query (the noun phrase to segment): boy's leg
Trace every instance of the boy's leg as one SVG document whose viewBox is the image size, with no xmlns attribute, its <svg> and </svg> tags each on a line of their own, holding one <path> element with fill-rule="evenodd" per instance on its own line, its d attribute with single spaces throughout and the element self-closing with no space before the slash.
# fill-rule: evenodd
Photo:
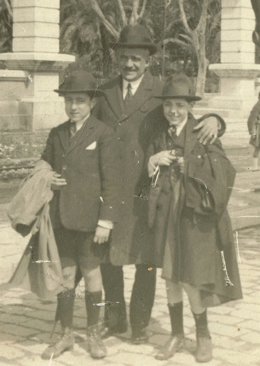
<svg viewBox="0 0 260 366">
<path fill-rule="evenodd" d="M 174 355 L 174 354 L 182 349 L 184 345 L 184 339 L 183 316 L 183 299 L 182 288 L 179 283 L 173 283 L 172 281 L 166 280 L 166 287 L 169 313 L 171 322 L 171 327 L 172 333 L 169 339 L 166 343 L 157 354 L 155 357 L 160 360 L 164 360 L 168 359 Z"/>
<path fill-rule="evenodd" d="M 212 344 L 210 334 L 208 327 L 207 314 L 207 309 L 202 305 L 200 293 L 199 289 L 195 287 L 188 284 L 182 284 L 188 296 L 192 312 L 195 320 L 197 345 L 196 352 L 196 358 L 197 362 L 209 362 L 212 358 Z"/>
<path fill-rule="evenodd" d="M 126 332 L 127 328 L 126 307 L 124 295 L 124 281 L 123 266 L 115 266 L 110 263 L 101 264 L 101 271 L 103 286 L 105 294 L 105 300 L 106 304 L 105 309 L 105 324 L 106 328 L 104 333 L 104 337 L 112 335 L 116 333 L 122 333 Z"/>
<path fill-rule="evenodd" d="M 148 326 L 151 316 L 152 309 L 154 302 L 156 282 L 156 269 L 154 266 L 145 264 L 140 264 L 136 266 L 135 278 L 130 302 L 130 321 L 132 329 L 132 343 L 137 344 L 145 343 L 148 339 L 146 332 L 146 327 Z"/>
<path fill-rule="evenodd" d="M 73 313 L 75 297 L 75 280 L 77 267 L 76 254 L 76 242 L 77 238 L 75 233 L 65 229 L 55 230 L 55 237 L 60 257 L 63 275 L 63 286 L 64 290 L 57 295 L 57 308 L 62 329 L 62 337 L 54 344 L 48 347 L 42 354 L 42 358 L 45 359 L 55 358 L 65 351 L 73 348 L 74 340 L 72 329 L 73 321 Z"/>
<path fill-rule="evenodd" d="M 100 268 L 100 260 L 98 256 L 95 256 L 91 249 L 92 246 L 97 244 L 93 244 L 93 234 L 88 234 L 85 242 L 82 246 L 79 257 L 79 264 L 85 283 L 85 302 L 87 318 L 87 336 L 88 350 L 92 358 L 99 359 L 106 356 L 106 348 L 102 341 L 100 333 L 100 311 L 102 300 L 102 280 Z"/>
</svg>

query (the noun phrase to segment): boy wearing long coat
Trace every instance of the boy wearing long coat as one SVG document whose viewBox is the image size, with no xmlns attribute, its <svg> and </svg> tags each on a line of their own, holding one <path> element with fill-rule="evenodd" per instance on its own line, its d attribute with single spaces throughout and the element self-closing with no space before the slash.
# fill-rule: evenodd
<svg viewBox="0 0 260 366">
<path fill-rule="evenodd" d="M 157 121 L 157 130 L 147 151 L 148 169 L 153 180 L 149 195 L 148 212 L 148 221 L 151 228 L 151 236 L 153 243 L 154 256 L 157 260 L 156 265 L 162 268 L 162 274 L 166 281 L 169 309 L 172 327 L 172 336 L 155 358 L 160 359 L 168 359 L 184 345 L 182 289 L 184 288 L 187 293 L 195 320 L 197 342 L 196 359 L 199 363 L 209 361 L 212 357 L 212 345 L 207 323 L 207 307 L 242 298 L 241 288 L 231 224 L 226 208 L 231 192 L 236 172 L 222 149 L 220 141 L 216 140 L 213 144 L 205 146 L 198 142 L 194 126 L 198 123 L 189 111 L 189 103 L 201 99 L 193 94 L 191 82 L 185 75 L 171 77 L 164 86 L 162 95 L 163 105 L 161 116 Z"/>
</svg>

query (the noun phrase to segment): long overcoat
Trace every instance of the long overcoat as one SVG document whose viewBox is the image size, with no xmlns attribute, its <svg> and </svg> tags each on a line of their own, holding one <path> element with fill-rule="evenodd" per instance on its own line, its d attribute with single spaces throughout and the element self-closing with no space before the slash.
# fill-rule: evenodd
<svg viewBox="0 0 260 366">
<path fill-rule="evenodd" d="M 197 122 L 190 114 L 186 127 L 183 129 L 184 172 L 180 179 L 182 185 L 179 191 L 179 206 L 173 217 L 171 213 L 174 194 L 169 174 L 170 168 L 162 167 L 156 186 L 150 195 L 149 214 L 155 221 L 150 222 L 153 241 L 154 255 L 156 265 L 163 268 L 163 276 L 169 280 L 186 282 L 201 289 L 205 306 L 210 306 L 242 297 L 241 288 L 231 224 L 226 208 L 231 192 L 235 176 L 234 168 L 226 157 L 219 141 L 206 147 L 200 144 L 193 129 Z M 164 117 L 157 121 L 161 125 L 147 152 L 147 158 L 157 152 L 170 148 L 165 144 L 168 124 Z M 205 208 L 205 194 L 209 200 Z M 222 271 L 225 264 L 227 271 Z M 226 280 L 229 284 L 233 283 L 234 286 L 228 286 Z M 227 280 L 228 275 L 231 283 Z"/>
<path fill-rule="evenodd" d="M 115 136 L 112 130 L 93 116 L 90 116 L 82 128 L 76 134 L 71 140 L 70 135 L 70 120 L 52 129 L 47 140 L 46 147 L 42 155 L 42 159 L 48 162 L 55 171 L 60 174 L 66 179 L 67 185 L 58 191 L 54 191 L 54 196 L 50 204 L 50 214 L 53 227 L 56 228 L 62 225 L 68 229 L 86 232 L 95 231 L 99 219 L 115 221 L 118 219 L 118 195 L 119 183 L 118 158 L 117 147 L 115 141 Z"/>
<path fill-rule="evenodd" d="M 127 109 L 124 103 L 122 88 L 122 78 L 120 76 L 109 82 L 102 87 L 106 97 L 100 99 L 96 109 L 96 114 L 100 120 L 112 127 L 115 131 L 120 155 L 119 167 L 121 178 L 121 185 L 119 193 L 120 201 L 120 221 L 116 224 L 113 234 L 110 249 L 110 260 L 112 264 L 117 265 L 145 263 L 150 263 L 150 247 L 147 241 L 142 240 L 142 234 L 136 230 L 138 220 L 142 219 L 139 213 L 143 202 L 139 195 L 139 183 L 142 175 L 144 155 L 143 148 L 140 138 L 140 127 L 146 115 L 159 105 L 159 101 L 152 96 L 156 95 L 160 95 L 162 86 L 159 78 L 152 76 L 147 70 Z"/>
</svg>

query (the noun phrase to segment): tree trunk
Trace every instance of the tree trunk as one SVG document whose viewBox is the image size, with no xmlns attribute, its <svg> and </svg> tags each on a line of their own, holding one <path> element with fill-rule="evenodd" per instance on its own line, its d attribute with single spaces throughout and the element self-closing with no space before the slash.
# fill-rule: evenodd
<svg viewBox="0 0 260 366">
<path fill-rule="evenodd" d="M 209 63 L 207 59 L 201 55 L 198 58 L 197 56 L 198 68 L 197 78 L 196 89 L 196 94 L 202 96 L 204 95 L 206 81 L 206 77 L 208 65 Z"/>
</svg>

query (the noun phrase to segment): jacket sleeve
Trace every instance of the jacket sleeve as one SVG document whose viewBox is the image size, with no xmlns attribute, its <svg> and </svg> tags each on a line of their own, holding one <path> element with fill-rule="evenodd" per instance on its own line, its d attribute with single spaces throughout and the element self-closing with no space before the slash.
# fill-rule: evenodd
<svg viewBox="0 0 260 366">
<path fill-rule="evenodd" d="M 116 137 L 112 129 L 106 127 L 100 139 L 99 144 L 100 163 L 101 179 L 101 205 L 99 217 L 99 220 L 110 220 L 114 222 L 118 220 L 119 216 L 118 212 L 119 206 L 120 176 L 119 163 L 119 153 L 118 146 L 116 141 Z"/>
<path fill-rule="evenodd" d="M 204 214 L 208 213 L 203 210 L 202 203 L 203 196 L 202 191 L 206 192 L 212 201 L 212 212 L 219 216 L 223 213 L 227 206 L 231 193 L 235 177 L 235 170 L 228 158 L 226 156 L 222 148 L 219 139 L 212 145 L 208 145 L 205 147 L 198 143 L 196 144 L 194 149 L 190 155 L 187 162 L 185 182 L 186 202 L 187 207 L 193 208 L 196 212 Z"/>
<path fill-rule="evenodd" d="M 41 156 L 41 159 L 45 160 L 46 162 L 50 164 L 53 169 L 54 153 L 54 139 L 55 129 L 52 129 L 50 132 L 48 137 L 46 143 L 44 150 Z"/>
</svg>

